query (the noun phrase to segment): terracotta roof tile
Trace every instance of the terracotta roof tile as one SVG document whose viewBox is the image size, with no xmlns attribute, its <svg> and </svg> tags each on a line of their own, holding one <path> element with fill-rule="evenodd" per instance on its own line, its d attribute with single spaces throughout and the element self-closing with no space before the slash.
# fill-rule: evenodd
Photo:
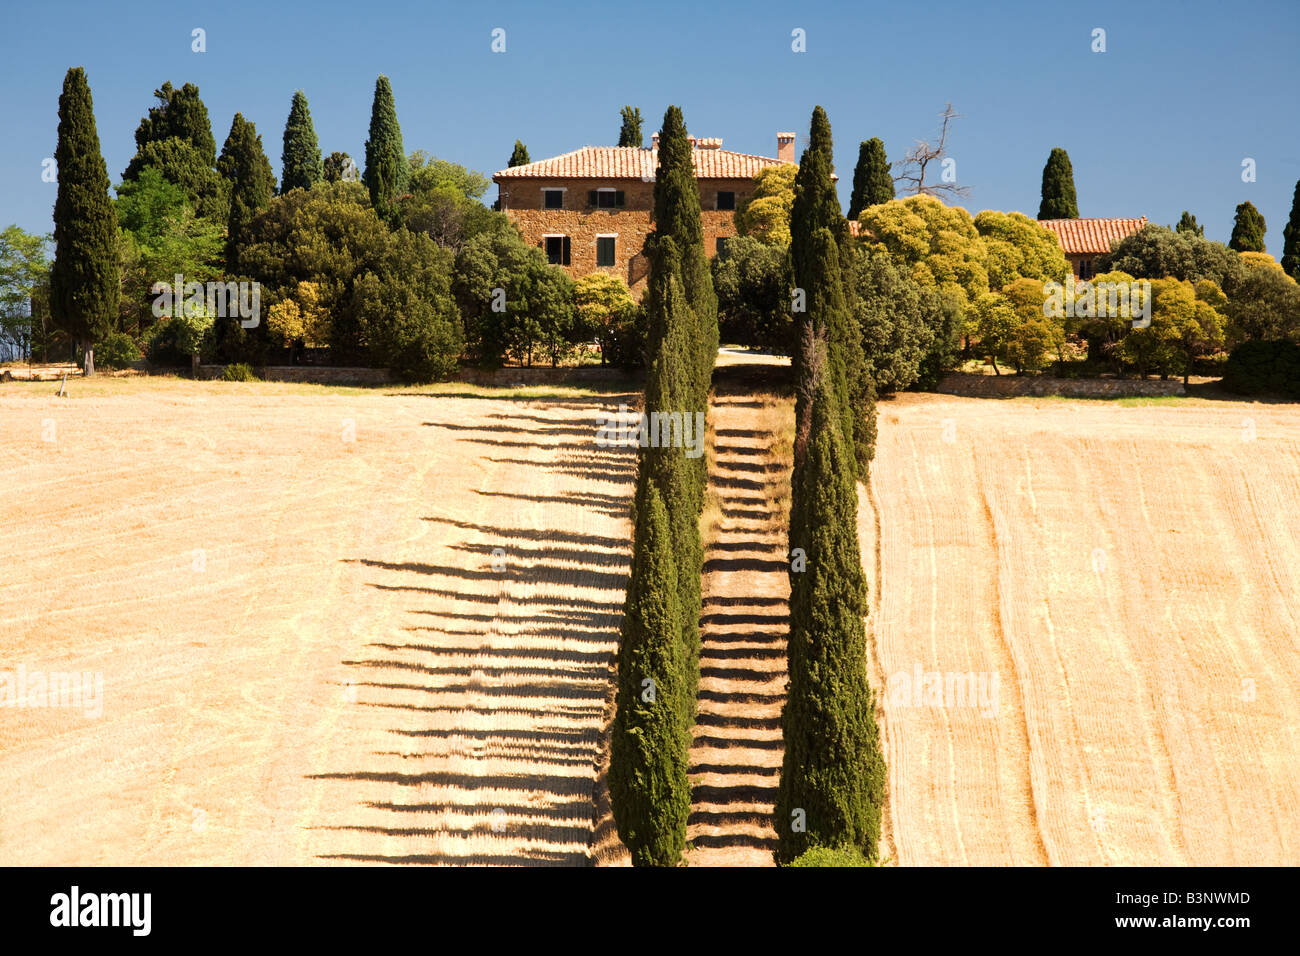
<svg viewBox="0 0 1300 956">
<path fill-rule="evenodd" d="M 494 181 L 513 179 L 636 179 L 654 181 L 657 165 L 657 149 L 630 147 L 597 147 L 587 146 L 559 156 L 501 170 L 493 175 Z M 698 179 L 740 179 L 751 178 L 764 168 L 781 164 L 776 159 L 724 150 L 717 147 L 695 148 L 692 153 Z"/>
<path fill-rule="evenodd" d="M 1120 240 L 1138 231 L 1148 223 L 1147 217 L 1135 218 L 1094 218 L 1038 220 L 1039 224 L 1056 235 L 1066 255 L 1106 253 L 1110 251 L 1112 242 Z"/>
</svg>

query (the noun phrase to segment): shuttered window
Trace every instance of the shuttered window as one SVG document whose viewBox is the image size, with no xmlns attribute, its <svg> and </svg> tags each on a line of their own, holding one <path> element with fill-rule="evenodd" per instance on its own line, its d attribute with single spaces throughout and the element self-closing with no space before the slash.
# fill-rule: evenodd
<svg viewBox="0 0 1300 956">
<path fill-rule="evenodd" d="M 613 236 L 598 236 L 596 242 L 596 266 L 615 266 L 615 248 L 616 238 Z"/>
</svg>

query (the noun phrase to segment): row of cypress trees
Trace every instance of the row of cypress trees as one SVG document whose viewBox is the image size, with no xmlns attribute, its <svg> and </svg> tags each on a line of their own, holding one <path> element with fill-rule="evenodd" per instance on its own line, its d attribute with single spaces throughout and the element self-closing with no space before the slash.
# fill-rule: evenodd
<svg viewBox="0 0 1300 956">
<path fill-rule="evenodd" d="M 95 122 L 91 91 L 83 67 L 68 69 L 59 101 L 58 139 L 55 154 L 59 182 L 54 212 L 55 255 L 50 280 L 52 318 L 81 345 L 87 374 L 94 374 L 93 343 L 111 330 L 119 309 L 120 281 L 116 215 L 109 193 L 110 185 Z M 168 82 L 157 94 L 162 104 L 151 109 L 136 133 L 138 151 L 123 176 L 133 180 L 147 163 L 178 149 L 192 148 L 199 159 L 229 183 L 226 255 L 226 273 L 236 275 L 238 240 L 253 217 L 268 205 L 277 185 L 254 124 L 237 112 L 221 155 L 217 157 L 207 112 L 192 83 L 176 90 Z M 376 83 L 366 154 L 365 180 L 375 209 L 385 216 L 408 183 L 409 173 L 389 79 L 381 74 Z M 281 191 L 309 187 L 323 177 L 323 164 L 305 95 L 299 90 L 294 96 L 285 131 Z"/>
<path fill-rule="evenodd" d="M 874 447 L 874 395 L 864 384 L 862 343 L 844 281 L 848 234 L 831 177 L 832 147 L 830 123 L 820 105 L 813 113 L 809 139 L 796 176 L 791 221 L 791 255 L 796 294 L 795 414 L 796 424 L 789 539 L 791 552 L 787 699 L 781 716 L 784 755 L 776 804 L 777 860 L 786 864 L 812 847 L 849 848 L 876 858 L 886 773 L 866 670 L 867 587 L 858 544 L 856 481 L 864 475 Z"/>
<path fill-rule="evenodd" d="M 689 752 L 699 679 L 702 548 L 699 527 L 707 478 L 706 457 L 687 458 L 683 447 L 653 447 L 641 448 L 633 510 L 634 534 L 631 572 L 618 653 L 618 682 L 609 774 L 611 803 L 618 832 L 635 865 L 673 865 L 681 860 L 690 805 Z M 696 412 L 706 412 L 718 337 L 716 296 L 704 247 L 698 187 L 682 111 L 673 105 L 664 113 L 654 194 L 654 228 L 644 247 L 651 266 L 647 295 L 648 331 L 645 413 L 679 413 L 693 421 Z"/>
</svg>

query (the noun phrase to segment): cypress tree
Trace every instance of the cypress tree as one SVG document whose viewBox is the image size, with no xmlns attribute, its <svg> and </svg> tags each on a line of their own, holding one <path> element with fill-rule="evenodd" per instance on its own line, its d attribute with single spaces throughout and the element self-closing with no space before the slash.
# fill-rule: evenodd
<svg viewBox="0 0 1300 956">
<path fill-rule="evenodd" d="M 83 347 L 85 374 L 94 375 L 93 343 L 112 329 L 119 309 L 120 275 L 117 240 L 117 219 L 108 193 L 109 182 L 96 128 L 91 93 L 83 67 L 68 70 L 59 101 L 58 139 L 55 154 L 59 180 L 54 212 L 55 255 L 50 278 L 51 315 L 55 323 Z"/>
<path fill-rule="evenodd" d="M 394 213 L 394 200 L 406 191 L 409 178 L 409 169 L 396 112 L 395 102 L 389 79 L 381 74 L 376 81 L 368 138 L 365 145 L 366 167 L 363 176 L 363 182 L 369 191 L 372 205 L 381 218 L 388 218 Z"/>
<path fill-rule="evenodd" d="M 632 570 L 618 654 L 618 681 L 615 717 L 612 728 L 609 779 L 612 809 L 620 838 L 631 853 L 633 865 L 670 866 L 681 860 L 691 799 L 688 774 L 690 737 L 679 703 L 685 692 L 681 682 L 682 663 L 679 636 L 678 578 L 666 507 L 656 488 L 651 484 L 637 511 Z"/>
<path fill-rule="evenodd" d="M 895 189 L 883 143 L 879 138 L 873 138 L 860 144 L 859 158 L 855 169 L 852 195 L 847 219 L 856 220 L 863 210 L 870 206 L 890 201 L 895 197 Z"/>
<path fill-rule="evenodd" d="M 1175 227 L 1177 233 L 1188 235 L 1192 237 L 1203 237 L 1204 233 L 1203 227 L 1199 226 L 1195 216 L 1188 211 L 1184 210 L 1179 221 Z"/>
<path fill-rule="evenodd" d="M 135 180 L 145 164 L 144 150 L 148 144 L 163 141 L 170 138 L 178 138 L 194 148 L 207 166 L 215 165 L 216 149 L 208 112 L 196 85 L 187 82 L 178 90 L 168 81 L 153 94 L 160 103 L 150 108 L 134 133 L 138 151 L 122 176 L 126 180 Z"/>
<path fill-rule="evenodd" d="M 1265 252 L 1264 236 L 1266 231 L 1266 224 L 1263 215 L 1247 200 L 1236 207 L 1234 226 L 1228 246 L 1239 252 Z"/>
<path fill-rule="evenodd" d="M 642 124 L 642 119 L 639 108 L 625 105 L 621 112 L 622 122 L 617 146 L 622 147 L 634 147 L 639 148 L 643 147 Z"/>
<path fill-rule="evenodd" d="M 838 378 L 848 384 L 834 387 L 844 436 L 859 470 L 864 473 L 873 454 L 871 425 L 874 415 L 874 390 L 866 370 L 860 329 L 846 294 L 842 271 L 850 265 L 850 236 L 831 176 L 833 150 L 830 123 L 820 105 L 813 111 L 808 147 L 804 150 L 794 184 L 795 195 L 791 212 L 791 260 L 796 294 L 802 289 L 804 310 L 795 314 L 796 348 L 792 363 L 796 385 L 796 430 L 795 459 L 799 460 L 811 427 L 811 386 L 806 362 L 807 349 L 817 334 L 814 325 L 825 325 L 824 337 Z M 828 278 L 823 271 L 829 266 L 814 240 L 819 230 L 828 230 L 838 250 L 830 263 L 835 275 Z"/>
<path fill-rule="evenodd" d="M 521 141 L 517 139 L 507 167 L 513 167 L 525 165 L 531 162 L 527 148 Z"/>
<path fill-rule="evenodd" d="M 1283 231 L 1284 239 L 1283 253 L 1281 264 L 1284 271 L 1294 279 L 1300 282 L 1300 181 L 1298 181 L 1295 188 L 1289 220 Z"/>
<path fill-rule="evenodd" d="M 295 188 L 310 189 L 313 184 L 322 180 L 324 175 L 321 151 L 311 118 L 307 99 L 303 91 L 297 90 L 293 97 L 290 111 L 283 134 L 281 192 L 286 193 Z"/>
<path fill-rule="evenodd" d="M 1067 153 L 1063 148 L 1056 147 L 1052 149 L 1042 175 L 1041 200 L 1038 219 L 1068 219 L 1079 218 L 1076 193 L 1071 164 Z"/>
<path fill-rule="evenodd" d="M 792 573 L 788 651 L 789 684 L 782 716 L 784 755 L 775 809 L 778 862 L 787 863 L 813 846 L 858 848 L 870 859 L 876 858 L 885 785 L 885 768 L 874 712 L 874 698 L 866 676 L 866 586 L 856 534 L 856 497 L 851 453 L 840 434 L 829 379 L 814 373 L 813 412 L 802 475 L 792 488 L 791 546 L 806 549 L 806 571 Z M 816 368 L 829 369 L 825 341 L 818 341 L 808 364 Z M 795 530 L 795 503 L 801 515 L 800 530 Z"/>
<path fill-rule="evenodd" d="M 235 275 L 239 272 L 238 251 L 248 225 L 257 213 L 266 208 L 275 192 L 275 177 L 254 124 L 245 120 L 240 113 L 236 113 L 217 166 L 231 184 L 231 198 L 227 232 L 226 255 L 227 271 Z"/>
</svg>

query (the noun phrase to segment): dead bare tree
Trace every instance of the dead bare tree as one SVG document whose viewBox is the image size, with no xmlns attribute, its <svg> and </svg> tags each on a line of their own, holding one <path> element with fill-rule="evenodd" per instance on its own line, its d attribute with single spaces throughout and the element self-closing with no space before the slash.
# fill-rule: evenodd
<svg viewBox="0 0 1300 956">
<path fill-rule="evenodd" d="M 946 175 L 950 169 L 955 169 L 955 161 L 948 165 L 950 158 L 946 156 L 946 140 L 951 121 L 960 117 L 949 101 L 941 115 L 942 122 L 937 141 L 917 140 L 915 146 L 907 152 L 904 158 L 892 165 L 898 174 L 893 177 L 896 184 L 902 184 L 902 189 L 910 195 L 947 195 L 964 197 L 970 194 L 970 187 L 958 185 L 954 174 L 950 180 Z M 926 182 L 927 168 L 936 161 L 945 170 L 938 182 Z"/>
</svg>

